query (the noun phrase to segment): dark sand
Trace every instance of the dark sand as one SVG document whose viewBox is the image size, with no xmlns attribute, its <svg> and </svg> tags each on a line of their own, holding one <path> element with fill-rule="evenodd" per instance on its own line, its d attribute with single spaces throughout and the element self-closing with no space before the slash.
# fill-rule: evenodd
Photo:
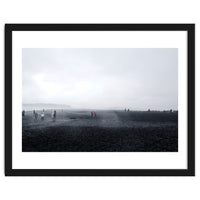
<svg viewBox="0 0 200 200">
<path fill-rule="evenodd" d="M 22 148 L 23 152 L 178 152 L 178 113 L 158 112 L 136 112 L 132 111 L 128 112 L 120 111 L 97 111 L 97 118 L 90 118 L 90 111 L 58 110 L 56 119 L 54 122 L 51 118 L 51 111 L 45 111 L 45 118 L 43 122 L 40 118 L 36 121 L 34 121 L 32 112 L 26 112 L 25 116 L 22 120 Z M 40 115 L 42 111 L 37 111 Z"/>
</svg>

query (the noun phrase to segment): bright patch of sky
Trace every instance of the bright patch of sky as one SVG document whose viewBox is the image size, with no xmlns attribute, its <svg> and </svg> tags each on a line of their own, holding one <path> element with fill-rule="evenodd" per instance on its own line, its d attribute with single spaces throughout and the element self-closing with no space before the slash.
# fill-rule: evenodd
<svg viewBox="0 0 200 200">
<path fill-rule="evenodd" d="M 178 109 L 178 49 L 174 48 L 142 48 L 138 49 L 124 48 L 106 48 L 86 49 L 82 48 L 67 49 L 51 48 L 47 49 L 39 48 L 25 48 L 22 55 L 23 71 L 23 88 L 22 86 L 23 103 L 44 103 L 65 104 L 75 108 L 94 108 L 99 109 L 128 108 L 138 110 L 145 110 L 149 108 L 155 110 Z"/>
</svg>

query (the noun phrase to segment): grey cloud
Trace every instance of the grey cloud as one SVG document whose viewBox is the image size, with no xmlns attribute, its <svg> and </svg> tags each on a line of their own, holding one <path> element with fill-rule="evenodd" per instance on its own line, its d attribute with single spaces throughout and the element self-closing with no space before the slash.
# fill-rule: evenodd
<svg viewBox="0 0 200 200">
<path fill-rule="evenodd" d="M 23 71 L 23 85 L 22 87 L 23 103 L 47 103 L 66 104 L 72 107 L 89 108 L 111 108 L 116 107 L 121 108 L 128 107 L 131 109 L 143 110 L 149 108 L 158 110 L 167 109 L 177 109 L 178 105 L 178 49 L 173 48 L 137 49 L 122 49 L 124 48 L 114 49 L 110 48 L 106 49 L 101 48 L 93 49 L 49 49 L 25 48 L 22 55 Z"/>
</svg>

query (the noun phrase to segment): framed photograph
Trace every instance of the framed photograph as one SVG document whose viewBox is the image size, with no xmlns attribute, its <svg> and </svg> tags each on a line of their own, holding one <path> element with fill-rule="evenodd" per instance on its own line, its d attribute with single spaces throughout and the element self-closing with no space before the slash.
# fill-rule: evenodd
<svg viewBox="0 0 200 200">
<path fill-rule="evenodd" d="M 195 24 L 190 24 L 5 24 L 5 176 L 12 176 L 195 176 L 195 171 L 195 72 Z"/>
</svg>

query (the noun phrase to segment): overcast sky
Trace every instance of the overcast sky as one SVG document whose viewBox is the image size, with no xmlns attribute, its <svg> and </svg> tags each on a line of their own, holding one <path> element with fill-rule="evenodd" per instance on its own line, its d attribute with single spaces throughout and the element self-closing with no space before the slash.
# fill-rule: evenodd
<svg viewBox="0 0 200 200">
<path fill-rule="evenodd" d="M 48 48 L 50 49 L 25 48 L 22 55 L 23 71 L 23 85 L 22 89 L 23 103 L 45 103 L 66 104 L 73 108 L 110 109 L 128 108 L 136 110 L 145 110 L 149 108 L 155 110 L 174 109 L 178 109 L 178 49 L 162 48 L 156 48 L 152 49 L 148 48 L 109 48 L 83 49 L 85 48 L 72 49 Z"/>
</svg>

